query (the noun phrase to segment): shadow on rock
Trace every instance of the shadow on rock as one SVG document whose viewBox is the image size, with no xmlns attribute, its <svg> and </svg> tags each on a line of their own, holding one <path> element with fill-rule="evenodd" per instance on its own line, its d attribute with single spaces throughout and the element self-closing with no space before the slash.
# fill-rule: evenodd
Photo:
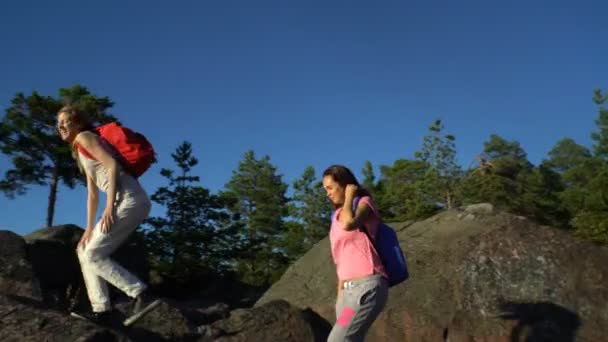
<svg viewBox="0 0 608 342">
<path fill-rule="evenodd" d="M 329 334 L 332 328 L 331 324 L 321 316 L 311 309 L 307 308 L 302 311 L 302 317 L 305 321 L 309 323 L 312 328 L 314 336 L 314 341 L 326 341 Z"/>
<path fill-rule="evenodd" d="M 568 342 L 575 342 L 577 330 L 581 325 L 580 317 L 575 313 L 565 308 L 555 304 L 546 302 L 530 303 L 503 302 L 498 305 L 501 312 L 500 317 L 506 320 L 513 320 L 517 322 L 511 333 L 511 342 L 539 342 L 543 341 Z"/>
</svg>

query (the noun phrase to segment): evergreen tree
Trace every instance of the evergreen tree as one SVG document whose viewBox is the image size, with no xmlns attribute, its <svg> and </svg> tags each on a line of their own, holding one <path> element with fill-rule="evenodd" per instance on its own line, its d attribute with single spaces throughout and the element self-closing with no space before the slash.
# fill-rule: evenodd
<svg viewBox="0 0 608 342">
<path fill-rule="evenodd" d="M 161 175 L 167 179 L 168 185 L 159 188 L 151 197 L 153 201 L 163 206 L 166 210 L 166 217 L 151 217 L 146 222 L 145 235 L 153 267 L 164 276 L 179 284 L 189 284 L 198 277 L 207 273 L 222 274 L 232 269 L 234 265 L 231 261 L 231 250 L 235 234 L 230 224 L 230 218 L 219 197 L 210 193 L 208 189 L 198 185 L 199 177 L 192 175 L 192 168 L 198 164 L 198 160 L 192 155 L 192 148 L 190 142 L 183 142 L 177 147 L 175 152 L 171 155 L 179 170 L 161 169 Z"/>
<path fill-rule="evenodd" d="M 597 131 L 593 132 L 591 136 L 594 143 L 594 156 L 608 162 L 608 109 L 603 106 L 604 103 L 608 101 L 608 95 L 603 94 L 601 90 L 597 89 L 594 92 L 593 101 L 598 105 L 599 109 L 599 115 L 595 122 L 597 127 Z"/>
<path fill-rule="evenodd" d="M 441 121 L 437 118 L 429 128 L 429 134 L 424 137 L 423 145 L 421 150 L 415 153 L 416 158 L 426 163 L 429 167 L 425 173 L 424 186 L 428 195 L 434 197 L 436 202 L 441 204 L 449 209 L 453 208 L 457 202 L 457 190 L 462 174 L 461 168 L 456 161 L 455 137 L 450 134 L 442 134 L 444 127 Z"/>
<path fill-rule="evenodd" d="M 284 272 L 289 260 L 281 244 L 284 238 L 285 225 L 283 219 L 288 214 L 286 192 L 287 186 L 282 180 L 282 176 L 276 173 L 276 167 L 270 163 L 270 158 L 266 156 L 258 160 L 253 151 L 247 151 L 226 186 L 226 192 L 222 195 L 231 199 L 231 211 L 239 218 L 240 230 L 239 252 L 237 256 L 238 271 L 244 282 L 253 285 L 269 285 L 276 280 Z"/>
<path fill-rule="evenodd" d="M 426 162 L 419 160 L 413 160 L 399 159 L 391 166 L 380 166 L 381 177 L 377 185 L 377 193 L 375 197 L 383 220 L 388 221 L 399 221 L 419 219 L 428 217 L 434 213 L 439 209 L 433 197 L 426 194 L 425 175 L 430 166 Z"/>
<path fill-rule="evenodd" d="M 375 187 L 375 181 L 376 181 L 372 163 L 368 160 L 369 161 L 365 161 L 364 168 L 363 166 L 362 173 L 364 178 L 362 183 L 363 187 L 364 187 L 373 194 L 374 194 L 376 190 Z"/>
<path fill-rule="evenodd" d="M 77 84 L 71 87 L 59 89 L 59 98 L 41 95 L 35 91 L 28 96 L 22 93 L 17 93 L 11 102 L 11 106 L 6 110 L 6 114 L 0 123 L 0 151 L 12 159 L 13 168 L 6 171 L 4 177 L 0 182 L 0 190 L 10 198 L 24 194 L 29 190 L 28 185 L 49 186 L 49 192 L 46 221 L 46 226 L 52 226 L 59 183 L 62 183 L 71 189 L 82 179 L 76 164 L 71 155 L 71 147 L 60 139 L 56 129 L 57 119 L 57 113 L 64 104 L 71 104 L 78 107 L 87 113 L 93 124 L 98 124 L 117 120 L 106 112 L 113 104 L 108 97 L 97 97 L 86 88 Z"/>
<path fill-rule="evenodd" d="M 331 207 L 324 190 L 321 181 L 316 180 L 315 175 L 315 171 L 312 166 L 308 166 L 303 173 L 300 178 L 293 182 L 294 192 L 289 207 L 289 213 L 293 220 L 287 222 L 287 235 L 285 239 L 285 244 L 286 252 L 290 260 L 296 260 L 304 253 L 320 240 L 327 236 L 330 225 Z"/>
</svg>

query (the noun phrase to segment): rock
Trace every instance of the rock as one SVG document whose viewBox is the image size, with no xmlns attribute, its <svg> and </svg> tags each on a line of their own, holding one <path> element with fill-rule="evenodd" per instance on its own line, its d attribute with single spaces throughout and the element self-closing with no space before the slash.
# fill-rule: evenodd
<svg viewBox="0 0 608 342">
<path fill-rule="evenodd" d="M 199 341 L 221 341 L 226 342 L 249 341 L 291 341 L 295 342 L 326 341 L 331 327 L 329 323 L 311 311 L 297 309 L 285 301 L 270 301 L 264 305 L 250 309 L 239 309 L 232 311 L 229 318 L 215 322 L 209 326 L 199 327 L 198 331 L 203 333 Z"/>
<path fill-rule="evenodd" d="M 228 317 L 230 313 L 230 308 L 227 304 L 223 303 L 214 303 L 216 304 L 205 306 L 207 307 L 201 307 L 184 304 L 181 304 L 180 307 L 181 312 L 187 317 L 189 321 L 194 323 L 197 326 L 208 324 L 218 320 L 223 319 Z"/>
<path fill-rule="evenodd" d="M 124 267 L 135 274 L 143 280 L 148 281 L 149 266 L 147 260 L 142 237 L 136 232 L 117 250 L 113 253 L 112 258 Z M 84 231 L 84 229 L 72 224 L 63 225 L 44 228 L 33 232 L 24 237 L 29 244 L 39 240 L 50 241 L 57 241 L 62 243 L 69 247 L 72 251 L 76 249 L 78 243 Z"/>
<path fill-rule="evenodd" d="M 39 240 L 53 240 L 58 241 L 74 249 L 75 249 L 81 237 L 84 230 L 76 225 L 70 224 L 63 225 L 44 228 L 34 231 L 29 234 L 24 236 L 24 239 L 28 242 Z"/>
<path fill-rule="evenodd" d="M 66 314 L 51 310 L 35 302 L 29 302 L 24 298 L 16 298 L 0 295 L 0 341 L 36 342 L 41 341 L 64 341 L 97 342 L 106 341 L 111 342 L 128 341 L 125 336 L 109 329 L 100 327 L 89 322 L 73 318 Z"/>
<path fill-rule="evenodd" d="M 412 225 L 412 224 L 416 222 L 412 220 L 406 220 L 408 221 L 400 222 L 394 222 L 386 223 L 390 226 L 397 232 L 405 229 Z"/>
<path fill-rule="evenodd" d="M 334 307 L 336 292 L 335 284 L 337 283 L 334 264 L 330 252 L 329 240 L 326 238 L 316 244 L 303 256 L 290 266 L 278 282 L 274 284 L 258 301 L 255 306 L 261 305 L 274 300 L 284 299 L 290 303 L 302 308 L 308 307 L 332 323 L 335 321 Z"/>
<path fill-rule="evenodd" d="M 78 259 L 75 250 L 84 230 L 76 225 L 63 225 L 44 228 L 33 232 L 25 236 L 28 259 L 40 283 L 42 298 L 48 303 L 62 309 L 87 310 L 90 306 L 86 293 Z M 143 244 L 138 234 L 133 234 L 131 238 L 126 242 L 112 255 L 113 259 L 144 281 L 148 279 L 148 265 Z M 116 288 L 110 287 L 112 297 L 125 297 Z"/>
<path fill-rule="evenodd" d="M 57 308 L 66 310 L 71 309 L 83 310 L 89 307 L 88 301 L 85 288 L 75 250 L 58 239 L 32 239 L 27 244 L 28 258 L 38 279 L 39 279 L 43 300 Z"/>
<path fill-rule="evenodd" d="M 478 214 L 489 214 L 493 212 L 494 208 L 492 204 L 488 203 L 480 203 L 478 204 L 474 204 L 466 206 L 464 209 L 466 212 Z"/>
<path fill-rule="evenodd" d="M 164 301 L 155 309 L 132 325 L 133 327 L 140 330 L 150 332 L 164 339 L 171 340 L 171 341 L 188 339 L 194 337 L 194 328 L 187 319 L 176 306 L 166 300 L 162 300 Z M 124 305 L 124 306 L 118 308 L 126 314 L 130 310 L 130 306 Z"/>
<path fill-rule="evenodd" d="M 25 241 L 18 235 L 9 231 L 0 231 L 0 293 L 26 297 L 31 299 L 42 300 L 42 295 L 39 280 L 35 275 L 34 270 L 28 259 Z"/>
<path fill-rule="evenodd" d="M 390 289 L 387 307 L 370 329 L 367 341 L 443 341 L 446 337 L 450 341 L 513 341 L 513 335 L 525 341 L 573 341 L 567 337 L 576 336 L 579 340 L 602 341 L 608 333 L 608 285 L 608 248 L 577 240 L 563 231 L 538 225 L 529 220 L 522 220 L 512 215 L 500 212 L 477 214 L 475 220 L 460 220 L 456 209 L 440 213 L 438 218 L 416 223 L 397 233 L 408 260 L 411 276 L 409 280 Z M 301 308 L 309 307 L 331 323 L 335 320 L 334 310 L 336 281 L 327 239 L 320 242 L 289 268 L 280 280 L 272 286 L 256 304 L 256 307 L 277 299 L 284 299 Z"/>
</svg>

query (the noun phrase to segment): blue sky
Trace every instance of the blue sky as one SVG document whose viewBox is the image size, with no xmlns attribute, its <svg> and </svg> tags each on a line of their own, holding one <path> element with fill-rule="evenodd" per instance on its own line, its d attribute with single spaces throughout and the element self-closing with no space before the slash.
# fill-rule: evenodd
<svg viewBox="0 0 608 342">
<path fill-rule="evenodd" d="M 319 173 L 332 163 L 345 164 L 358 173 L 367 159 L 377 167 L 400 158 L 412 158 L 433 119 L 442 118 L 447 132 L 455 134 L 460 163 L 467 167 L 492 133 L 520 142 L 534 164 L 540 162 L 560 138 L 569 137 L 588 147 L 598 113 L 591 99 L 593 88 L 608 89 L 607 3 L 603 1 L 274 1 L 97 1 L 21 1 L 0 4 L 0 36 L 3 48 L 0 57 L 0 110 L 4 113 L 15 93 L 36 91 L 55 97 L 59 88 L 81 83 L 99 96 L 108 96 L 116 103 L 112 111 L 126 125 L 145 133 L 155 146 L 161 160 L 141 179 L 150 194 L 165 182 L 159 174 L 160 167 L 174 167 L 170 154 L 182 140 L 191 141 L 200 164 L 194 170 L 201 178 L 201 184 L 215 192 L 225 186 L 246 150 L 253 149 L 258 157 L 268 156 L 289 185 L 311 164 Z M 23 234 L 44 226 L 48 193 L 47 187 L 32 187 L 26 195 L 11 200 L 0 194 L 0 228 Z M 72 190 L 60 188 L 54 224 L 85 223 L 86 193 L 84 187 Z M 0 176 L 11 166 L 7 157 L 0 154 Z M 163 215 L 163 210 L 155 205 L 153 215 Z"/>
</svg>

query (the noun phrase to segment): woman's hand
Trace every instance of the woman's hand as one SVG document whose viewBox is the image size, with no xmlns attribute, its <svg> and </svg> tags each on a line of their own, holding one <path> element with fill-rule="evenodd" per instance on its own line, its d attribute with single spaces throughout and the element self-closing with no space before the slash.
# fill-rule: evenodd
<svg viewBox="0 0 608 342">
<path fill-rule="evenodd" d="M 101 231 L 102 233 L 106 233 L 110 232 L 111 229 L 114 222 L 114 213 L 113 215 L 114 210 L 113 208 L 108 206 L 104 211 L 101 218 Z"/>
<path fill-rule="evenodd" d="M 345 188 L 345 197 L 348 199 L 353 199 L 355 196 L 357 192 L 358 188 L 358 186 L 354 184 L 347 184 Z"/>
<path fill-rule="evenodd" d="M 81 248 L 84 249 L 89 241 L 92 235 L 92 229 L 87 228 L 81 237 L 81 238 L 77 246 L 77 248 Z"/>
</svg>

